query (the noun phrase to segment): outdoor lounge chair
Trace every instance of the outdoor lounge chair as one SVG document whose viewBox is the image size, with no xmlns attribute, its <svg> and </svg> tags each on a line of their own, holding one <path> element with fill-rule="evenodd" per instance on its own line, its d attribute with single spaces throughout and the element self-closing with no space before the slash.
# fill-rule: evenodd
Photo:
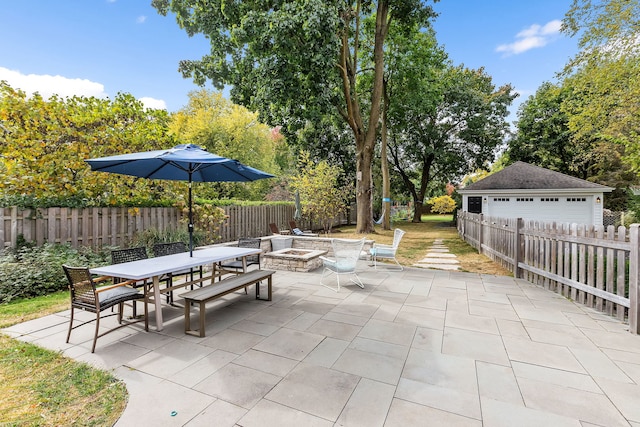
<svg viewBox="0 0 640 427">
<path fill-rule="evenodd" d="M 364 289 L 364 285 L 356 272 L 357 262 L 365 242 L 365 237 L 359 240 L 341 239 L 332 239 L 331 243 L 333 249 L 334 259 L 321 256 L 323 262 L 324 268 L 321 278 L 320 283 L 326 287 L 337 292 L 340 290 L 340 275 L 344 275 L 349 274 L 355 276 L 356 281 L 352 276 L 351 281 Z M 336 275 L 337 289 L 326 285 L 323 281 L 327 272 L 330 274 L 333 273 Z"/>
<path fill-rule="evenodd" d="M 136 290 L 127 286 L 131 282 L 122 282 L 111 286 L 97 287 L 96 284 L 111 279 L 107 277 L 93 278 L 88 268 L 84 267 L 71 267 L 63 264 L 63 269 L 68 280 L 71 300 L 71 311 L 68 332 L 66 342 L 68 343 L 73 329 L 95 320 L 96 324 L 91 353 L 95 351 L 97 339 L 122 327 L 143 321 L 145 322 L 145 331 L 148 331 L 148 313 L 147 300 L 144 293 L 140 293 Z M 130 301 L 134 303 L 140 300 L 144 301 L 144 318 L 123 322 L 123 309 L 124 303 Z M 118 312 L 101 317 L 118 316 L 118 326 L 101 333 L 100 328 L 101 312 L 117 305 Z M 75 309 L 85 310 L 96 314 L 96 318 L 73 326 Z"/>
<path fill-rule="evenodd" d="M 275 223 L 270 223 L 269 225 L 271 232 L 275 235 L 286 235 L 290 234 L 290 231 L 288 230 L 283 230 L 281 231 Z"/>
<path fill-rule="evenodd" d="M 294 235 L 305 236 L 314 237 L 318 237 L 318 234 L 314 233 L 310 230 L 307 230 L 303 231 L 299 228 L 294 220 L 289 221 L 289 222 L 291 233 Z"/>
<path fill-rule="evenodd" d="M 377 268 L 378 260 L 383 259 L 393 260 L 399 268 L 399 272 L 403 270 L 402 264 L 401 266 L 396 258 L 396 253 L 401 240 L 406 231 L 399 229 L 395 229 L 394 233 L 394 237 L 392 245 L 379 244 L 375 244 L 370 250 L 370 254 L 372 257 L 374 264 L 374 268 L 378 269 Z"/>
</svg>

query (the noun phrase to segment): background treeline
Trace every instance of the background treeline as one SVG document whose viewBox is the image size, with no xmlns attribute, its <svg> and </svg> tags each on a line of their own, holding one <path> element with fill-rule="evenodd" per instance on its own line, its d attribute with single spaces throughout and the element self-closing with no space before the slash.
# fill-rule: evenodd
<svg viewBox="0 0 640 427">
<path fill-rule="evenodd" d="M 179 182 L 143 179 L 91 171 L 84 159 L 134 152 L 170 148 L 180 143 L 195 143 L 216 154 L 234 159 L 277 175 L 280 171 L 277 156 L 287 157 L 286 146 L 278 132 L 257 121 L 257 115 L 226 100 L 219 94 L 202 91 L 190 93 L 190 103 L 184 109 L 171 115 L 165 110 L 145 109 L 142 103 L 129 94 L 118 94 L 113 100 L 79 96 L 68 98 L 52 97 L 46 100 L 37 94 L 31 97 L 0 81 L 0 139 L 0 203 L 4 206 L 39 207 L 57 206 L 66 207 L 101 206 L 172 206 L 185 198 L 186 184 Z M 195 183 L 195 194 L 201 199 L 226 199 L 263 200 L 273 185 L 267 180 L 249 185 L 234 183 Z"/>
</svg>

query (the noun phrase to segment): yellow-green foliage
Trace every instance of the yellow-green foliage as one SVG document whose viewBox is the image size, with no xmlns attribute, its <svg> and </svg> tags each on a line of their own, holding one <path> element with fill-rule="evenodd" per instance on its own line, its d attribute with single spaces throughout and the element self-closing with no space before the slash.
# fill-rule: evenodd
<svg viewBox="0 0 640 427">
<path fill-rule="evenodd" d="M 222 97 L 223 94 L 202 89 L 197 91 L 190 92 L 188 105 L 173 115 L 169 128 L 172 134 L 182 142 L 196 144 L 217 155 L 237 160 L 249 166 L 277 175 L 280 171 L 276 163 L 276 155 L 279 150 L 279 146 L 285 144 L 284 138 L 268 126 L 259 122 L 257 114 Z M 273 185 L 272 180 L 267 179 L 245 184 L 231 183 L 222 183 L 198 185 L 197 191 L 198 197 L 213 198 L 226 197 L 245 198 L 259 200 Z"/>
<path fill-rule="evenodd" d="M 0 181 L 0 194 L 5 197 L 28 195 L 39 199 L 78 200 L 88 199 L 99 205 L 128 204 L 132 201 L 166 200 L 183 187 L 176 183 L 146 180 L 120 175 L 92 172 L 84 160 L 89 158 L 172 147 L 175 143 L 167 133 L 168 112 L 161 110 L 146 110 L 141 102 L 127 94 L 118 94 L 113 100 L 84 97 L 61 98 L 54 96 L 46 100 L 38 95 L 29 97 L 22 91 L 14 89 L 5 82 L 0 82 L 0 121 L 6 131 L 0 129 L 0 170 L 2 174 Z"/>
<path fill-rule="evenodd" d="M 193 220 L 195 229 L 200 231 L 206 233 L 206 240 L 212 242 L 220 239 L 219 231 L 228 217 L 222 208 L 214 206 L 211 204 L 194 204 L 192 207 Z M 189 206 L 182 200 L 175 205 L 180 208 L 181 208 L 183 216 L 181 222 L 188 223 Z"/>
<path fill-rule="evenodd" d="M 447 195 L 436 197 L 429 200 L 427 202 L 431 207 L 431 211 L 437 213 L 441 214 L 445 214 L 450 213 L 454 211 L 456 207 L 456 203 L 454 199 Z"/>
<path fill-rule="evenodd" d="M 315 163 L 307 152 L 301 152 L 299 159 L 299 174 L 291 178 L 290 184 L 293 190 L 299 192 L 302 209 L 302 215 L 316 221 L 322 222 L 325 233 L 330 231 L 332 221 L 338 214 L 346 209 L 348 200 L 352 193 L 352 189 L 348 187 L 338 187 L 339 179 L 342 173 L 341 168 L 331 165 L 325 160 Z"/>
</svg>

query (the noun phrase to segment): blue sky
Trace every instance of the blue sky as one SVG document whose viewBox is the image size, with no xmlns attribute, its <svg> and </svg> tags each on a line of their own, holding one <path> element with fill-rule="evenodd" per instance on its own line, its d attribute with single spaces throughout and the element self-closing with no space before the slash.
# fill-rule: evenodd
<svg viewBox="0 0 640 427">
<path fill-rule="evenodd" d="M 22 0 L 3 2 L 0 18 L 0 80 L 7 80 L 11 86 L 30 92 L 37 91 L 47 97 L 54 93 L 64 96 L 81 95 L 113 98 L 118 92 L 130 93 L 150 107 L 175 111 L 187 104 L 188 92 L 198 88 L 188 79 L 183 79 L 177 70 L 180 59 L 198 59 L 208 52 L 208 42 L 201 36 L 190 38 L 177 25 L 174 18 L 161 16 L 150 5 L 151 0 Z M 433 6 L 440 15 L 434 23 L 439 43 L 443 45 L 455 64 L 462 64 L 472 68 L 484 67 L 493 78 L 496 85 L 511 83 L 520 94 L 512 111 L 545 81 L 554 81 L 555 75 L 577 51 L 577 41 L 558 33 L 558 24 L 571 4 L 571 0 L 541 0 L 529 1 L 507 0 L 442 0 Z M 513 113 L 509 120 L 516 120 Z"/>
</svg>

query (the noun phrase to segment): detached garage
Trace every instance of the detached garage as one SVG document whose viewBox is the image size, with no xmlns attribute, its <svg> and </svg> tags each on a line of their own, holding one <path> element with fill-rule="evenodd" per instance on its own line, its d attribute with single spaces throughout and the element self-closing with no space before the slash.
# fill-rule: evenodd
<svg viewBox="0 0 640 427">
<path fill-rule="evenodd" d="M 463 196 L 463 210 L 472 213 L 481 213 L 488 216 L 508 218 L 519 218 L 536 220 L 599 225 L 603 224 L 603 207 L 604 193 L 613 192 L 613 188 L 594 183 L 526 163 L 516 162 L 506 168 L 457 191 Z"/>
</svg>

